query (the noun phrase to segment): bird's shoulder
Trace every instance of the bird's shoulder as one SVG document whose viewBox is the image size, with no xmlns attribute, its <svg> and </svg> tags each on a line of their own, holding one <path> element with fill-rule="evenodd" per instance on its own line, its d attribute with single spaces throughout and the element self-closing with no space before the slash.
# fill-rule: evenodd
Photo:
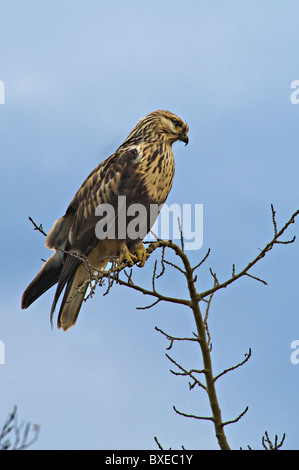
<svg viewBox="0 0 299 470">
<path fill-rule="evenodd" d="M 82 234 L 93 228 L 98 220 L 96 216 L 96 208 L 104 204 L 108 204 L 117 210 L 118 198 L 121 195 L 126 195 L 131 189 L 136 187 L 138 178 L 139 150 L 138 146 L 134 146 L 127 148 L 120 148 L 113 154 L 97 166 L 84 181 L 69 205 L 65 214 L 65 219 L 71 221 L 71 225 L 69 238 L 72 245 L 75 239 L 81 238 Z"/>
<path fill-rule="evenodd" d="M 132 147 L 127 149 L 119 149 L 113 154 L 94 168 L 94 170 L 88 175 L 74 196 L 68 208 L 68 211 L 76 211 L 80 204 L 94 198 L 96 194 L 104 198 L 109 198 L 109 190 L 116 191 L 121 180 L 129 172 L 134 172 L 137 162 L 139 149 L 136 147 Z M 100 202 L 109 202 L 104 200 Z"/>
</svg>

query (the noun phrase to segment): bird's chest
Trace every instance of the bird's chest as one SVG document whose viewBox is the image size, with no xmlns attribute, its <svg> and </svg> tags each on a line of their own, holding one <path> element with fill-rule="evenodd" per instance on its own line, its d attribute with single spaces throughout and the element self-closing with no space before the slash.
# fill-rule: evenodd
<svg viewBox="0 0 299 470">
<path fill-rule="evenodd" d="M 169 150 L 165 150 L 161 152 L 154 152 L 146 159 L 142 169 L 143 179 L 149 198 L 155 201 L 159 204 L 163 204 L 165 201 L 172 187 L 175 167 L 174 157 L 171 147 Z"/>
</svg>

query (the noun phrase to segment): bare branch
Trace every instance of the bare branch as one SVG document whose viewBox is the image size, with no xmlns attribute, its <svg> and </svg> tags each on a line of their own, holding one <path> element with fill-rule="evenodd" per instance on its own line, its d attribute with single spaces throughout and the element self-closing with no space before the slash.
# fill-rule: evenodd
<svg viewBox="0 0 299 470">
<path fill-rule="evenodd" d="M 234 370 L 242 366 L 250 359 L 251 355 L 251 348 L 249 348 L 249 352 L 245 354 L 245 359 L 241 362 L 237 364 L 236 365 L 226 369 L 219 374 L 215 377 L 214 378 L 214 382 L 216 382 L 219 378 L 225 374 Z"/>
<path fill-rule="evenodd" d="M 45 236 L 47 236 L 47 232 L 46 234 L 43 229 L 43 225 L 41 224 L 38 226 L 33 220 L 30 216 L 28 217 L 30 221 L 34 226 L 34 230 L 36 230 L 43 234 Z"/>
<path fill-rule="evenodd" d="M 197 269 L 205 262 L 209 255 L 211 250 L 209 249 L 211 248 L 209 248 L 204 258 L 196 265 L 192 268 L 193 273 L 196 269 Z"/>
<path fill-rule="evenodd" d="M 166 247 L 164 246 L 162 247 L 161 260 L 161 264 L 162 268 L 160 274 L 157 275 L 156 279 L 157 279 L 161 277 L 162 277 L 165 272 L 165 266 L 164 261 L 165 251 Z"/>
<path fill-rule="evenodd" d="M 189 383 L 189 389 L 191 390 L 196 385 L 200 386 L 202 388 L 206 391 L 207 390 L 206 386 L 201 383 L 195 376 L 194 378 L 194 373 L 205 373 L 205 371 L 203 370 L 192 370 L 188 371 L 185 369 L 172 358 L 167 354 L 166 353 L 166 357 L 174 364 L 178 367 L 178 369 L 182 371 L 182 373 L 175 372 L 171 370 L 170 370 L 174 375 L 178 375 L 189 376 L 195 382 L 192 384 Z"/>
<path fill-rule="evenodd" d="M 235 264 L 233 264 L 232 271 L 232 277 L 235 277 Z"/>
<path fill-rule="evenodd" d="M 186 275 L 185 271 L 180 268 L 180 267 L 173 263 L 164 259 L 164 263 L 165 263 L 171 266 L 179 271 L 184 275 Z"/>
<path fill-rule="evenodd" d="M 38 438 L 40 428 L 41 427 L 35 424 L 32 426 L 30 422 L 26 423 L 25 427 L 23 431 L 22 430 L 24 426 L 24 422 L 19 425 L 17 421 L 17 408 L 15 405 L 12 413 L 10 413 L 0 431 L 0 450 L 6 450 L 10 449 L 15 450 L 22 450 L 26 449 L 32 445 Z M 30 434 L 33 436 L 30 438 Z"/>
<path fill-rule="evenodd" d="M 296 241 L 296 236 L 294 236 L 291 240 L 283 241 L 277 241 L 274 243 L 279 244 L 286 245 L 294 243 L 295 239 Z"/>
<path fill-rule="evenodd" d="M 278 443 L 278 437 L 279 436 L 275 435 L 275 440 L 273 444 L 269 437 L 267 430 L 265 433 L 263 437 L 262 438 L 262 444 L 265 450 L 277 450 L 282 447 L 283 444 L 285 439 L 285 433 L 284 433 L 282 438 Z"/>
<path fill-rule="evenodd" d="M 173 408 L 176 413 L 180 415 L 185 417 L 192 418 L 200 420 L 208 420 L 214 422 L 214 418 L 213 417 L 209 417 L 199 416 L 191 414 L 184 413 L 176 409 L 176 408 L 173 404 Z"/>
<path fill-rule="evenodd" d="M 214 287 L 217 287 L 219 284 L 218 277 L 217 279 L 216 273 L 213 272 L 211 268 L 209 269 L 212 276 L 214 280 Z"/>
<path fill-rule="evenodd" d="M 133 271 L 131 267 L 129 275 L 126 271 L 126 269 L 123 270 L 123 271 L 126 276 L 128 280 L 128 283 L 133 284 L 132 277 Z"/>
<path fill-rule="evenodd" d="M 244 410 L 244 411 L 239 414 L 234 420 L 227 421 L 222 424 L 223 427 L 227 425 L 232 424 L 237 422 L 245 415 L 249 408 L 248 409 L 248 405 Z"/>
<path fill-rule="evenodd" d="M 212 293 L 220 289 L 225 288 L 237 279 L 247 274 L 250 269 L 260 260 L 273 248 L 275 244 L 290 244 L 294 242 L 296 238 L 295 236 L 290 240 L 282 242 L 279 239 L 284 233 L 290 225 L 294 223 L 296 218 L 299 214 L 299 210 L 293 213 L 289 220 L 285 224 L 280 231 L 277 231 L 277 227 L 275 219 L 275 211 L 273 217 L 273 205 L 272 208 L 272 218 L 274 226 L 274 237 L 259 253 L 248 265 L 237 274 L 233 272 L 233 276 L 226 281 L 218 284 L 218 285 L 199 294 L 198 295 L 198 300 L 201 300 Z M 214 278 L 214 274 L 211 270 L 211 273 Z"/>
<path fill-rule="evenodd" d="M 248 273 L 245 273 L 245 275 L 262 283 L 265 285 L 268 285 L 268 283 L 262 279 L 252 275 Z"/>
<path fill-rule="evenodd" d="M 271 204 L 272 218 L 272 220 L 274 228 L 274 238 L 277 237 L 277 225 L 275 217 L 276 213 L 274 209 L 273 204 Z"/>
<path fill-rule="evenodd" d="M 164 450 L 160 443 L 159 442 L 156 436 L 154 436 L 154 439 L 159 449 L 160 450 Z"/>
<path fill-rule="evenodd" d="M 132 284 L 123 280 L 123 279 L 118 278 L 120 279 L 115 279 L 117 283 L 124 286 L 129 287 L 142 293 L 145 295 L 149 295 L 155 297 L 156 297 L 162 301 L 188 306 L 190 305 L 190 301 L 186 299 L 173 298 L 173 297 L 163 295 L 158 292 L 154 292 L 150 290 L 134 284 Z M 106 276 L 106 275 L 105 271 L 101 276 Z"/>
<path fill-rule="evenodd" d="M 165 349 L 169 350 L 172 348 L 174 341 L 193 341 L 198 342 L 199 340 L 197 336 L 193 338 L 193 337 L 190 338 L 186 337 L 180 338 L 182 337 L 175 337 L 171 336 L 156 326 L 155 329 L 165 336 L 170 342 L 170 345 Z"/>
<path fill-rule="evenodd" d="M 184 241 L 182 229 L 180 219 L 178 216 L 178 225 L 180 234 L 181 246 L 182 251 L 184 252 Z"/>
<path fill-rule="evenodd" d="M 207 259 L 210 253 L 210 249 L 199 263 L 192 267 L 189 259 L 184 250 L 184 240 L 180 220 L 178 220 L 181 240 L 181 247 L 170 240 L 162 240 L 156 237 L 156 241 L 149 243 L 146 252 L 149 257 L 157 249 L 162 249 L 161 258 L 161 272 L 157 275 L 157 260 L 154 264 L 150 288 L 146 288 L 133 282 L 133 269 L 127 274 L 128 263 L 119 264 L 116 259 L 112 260 L 112 267 L 104 271 L 99 271 L 88 263 L 87 258 L 79 253 L 68 252 L 73 256 L 78 257 L 85 267 L 89 274 L 89 282 L 91 287 L 89 296 L 93 295 L 96 285 L 106 286 L 105 296 L 109 293 L 114 283 L 133 289 L 143 294 L 154 298 L 154 302 L 147 306 L 137 308 L 141 310 L 147 310 L 162 301 L 186 306 L 192 310 L 197 330 L 192 338 L 181 338 L 172 336 L 155 327 L 157 331 L 163 334 L 170 343 L 167 349 L 171 349 L 175 341 L 196 341 L 200 346 L 203 363 L 203 369 L 193 369 L 187 370 L 166 354 L 167 358 L 177 367 L 178 371 L 170 371 L 176 375 L 189 377 L 193 380 L 189 385 L 190 390 L 197 385 L 206 391 L 210 403 L 211 417 L 198 416 L 181 412 L 173 407 L 176 413 L 183 416 L 203 420 L 208 420 L 213 422 L 219 446 L 222 450 L 230 450 L 223 427 L 237 422 L 247 413 L 248 407 L 233 420 L 223 422 L 215 386 L 215 382 L 225 374 L 245 364 L 251 356 L 250 348 L 244 360 L 236 365 L 224 370 L 215 377 L 212 370 L 211 341 L 208 326 L 208 320 L 212 298 L 215 292 L 228 286 L 243 276 L 247 276 L 267 286 L 267 282 L 260 278 L 251 274 L 250 270 L 277 244 L 287 245 L 293 243 L 296 237 L 286 241 L 280 239 L 299 214 L 299 209 L 295 212 L 279 231 L 276 220 L 276 214 L 271 204 L 272 219 L 274 235 L 271 241 L 267 243 L 263 249 L 258 252 L 257 256 L 238 272 L 233 264 L 231 277 L 223 282 L 219 282 L 216 274 L 210 267 L 210 273 L 213 278 L 213 287 L 201 293 L 197 291 L 195 283 L 198 278 L 193 274 Z M 187 300 L 164 295 L 157 291 L 156 280 L 165 273 L 166 264 L 176 269 L 184 276 L 188 291 Z M 279 442 L 276 435 L 274 444 L 270 440 L 266 432 L 263 441 L 263 446 L 271 449 L 278 448 L 282 445 L 284 438 Z M 166 248 L 171 249 L 183 264 L 183 268 L 172 262 L 165 260 L 165 254 Z M 205 315 L 203 316 L 200 307 L 201 300 L 206 303 Z M 204 374 L 205 384 L 201 383 L 197 378 L 197 374 Z M 43 231 L 42 225 L 38 226 L 30 219 L 37 230 L 46 235 Z M 162 449 L 157 439 L 155 438 L 157 445 Z M 120 275 L 123 270 L 125 279 Z"/>
<path fill-rule="evenodd" d="M 146 310 L 151 308 L 158 304 L 158 303 L 162 300 L 158 299 L 151 304 L 147 306 L 143 307 L 136 307 L 137 310 Z"/>
</svg>

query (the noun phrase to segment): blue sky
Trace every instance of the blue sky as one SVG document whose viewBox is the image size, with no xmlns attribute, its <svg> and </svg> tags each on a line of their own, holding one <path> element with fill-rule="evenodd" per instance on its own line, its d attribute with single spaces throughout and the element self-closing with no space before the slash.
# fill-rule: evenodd
<svg viewBox="0 0 299 470">
<path fill-rule="evenodd" d="M 167 342 L 153 327 L 158 327 L 176 336 L 189 336 L 195 328 L 191 313 L 176 306 L 159 304 L 155 309 L 142 311 L 134 307 L 146 305 L 147 300 L 137 293 L 116 286 L 105 298 L 101 292 L 83 306 L 77 325 L 66 333 L 50 328 L 49 313 L 54 291 L 49 291 L 26 311 L 20 309 L 21 294 L 48 255 L 43 236 L 33 231 L 28 216 L 42 224 L 47 232 L 64 212 L 76 191 L 90 171 L 120 145 L 140 117 L 156 109 L 170 109 L 189 123 L 189 146 L 175 144 L 176 174 L 168 204 L 204 204 L 204 244 L 198 252 L 190 251 L 190 257 L 195 263 L 211 248 L 209 260 L 199 275 L 199 287 L 203 290 L 212 285 L 209 266 L 222 281 L 230 276 L 233 262 L 238 270 L 246 265 L 273 236 L 270 203 L 274 204 L 279 225 L 283 224 L 298 207 L 298 132 L 299 106 L 291 103 L 291 81 L 299 79 L 298 42 L 299 4 L 294 1 L 184 1 L 74 1 L 2 0 L 0 7 L 0 79 L 5 85 L 5 105 L 0 105 L 1 197 L 1 269 L 0 339 L 5 345 L 5 364 L 0 366 L 0 422 L 17 404 L 20 418 L 41 424 L 41 432 L 34 449 L 155 449 L 154 435 L 167 448 L 217 449 L 217 444 L 211 423 L 185 419 L 175 414 L 172 405 L 187 413 L 203 415 L 208 413 L 206 397 L 198 390 L 188 391 L 188 382 L 169 373 L 170 365 L 164 354 Z M 299 338 L 298 307 L 298 244 L 276 247 L 251 272 L 266 280 L 268 287 L 246 277 L 215 295 L 211 308 L 209 326 L 213 344 L 212 356 L 215 373 L 240 362 L 251 346 L 252 358 L 244 367 L 223 378 L 217 389 L 224 420 L 234 419 L 248 404 L 250 410 L 240 422 L 226 428 L 228 440 L 232 448 L 246 447 L 261 448 L 261 436 L 267 428 L 270 435 L 286 433 L 285 449 L 298 449 L 298 387 L 299 366 L 291 363 L 291 342 Z M 201 368 L 199 351 L 194 347 L 178 345 L 172 351 L 173 358 L 188 368 Z M 161 285 L 171 295 L 186 289 L 177 274 L 170 271 Z M 136 269 L 136 281 L 145 282 L 150 278 L 154 260 L 150 259 L 143 271 Z M 298 221 L 288 232 L 290 238 L 298 233 Z"/>
</svg>

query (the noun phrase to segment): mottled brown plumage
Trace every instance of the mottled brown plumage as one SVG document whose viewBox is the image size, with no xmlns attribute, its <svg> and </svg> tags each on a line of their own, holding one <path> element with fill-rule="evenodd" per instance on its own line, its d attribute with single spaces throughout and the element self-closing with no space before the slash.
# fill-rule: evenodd
<svg viewBox="0 0 299 470">
<path fill-rule="evenodd" d="M 145 251 L 141 242 L 155 221 L 149 218 L 149 209 L 146 217 L 140 224 L 140 236 L 136 240 L 122 233 L 123 214 L 125 210 L 118 201 L 125 201 L 126 208 L 137 203 L 141 204 L 148 210 L 151 204 L 158 204 L 160 210 L 166 199 L 172 186 L 175 167 L 172 144 L 179 139 L 188 144 L 188 125 L 172 112 L 159 110 L 151 113 L 140 120 L 120 147 L 111 156 L 101 163 L 91 172 L 75 195 L 63 217 L 57 220 L 47 236 L 46 246 L 55 251 L 25 291 L 22 298 L 22 308 L 27 308 L 41 295 L 57 282 L 57 287 L 51 311 L 51 319 L 58 300 L 64 288 L 65 290 L 59 311 L 57 325 L 65 330 L 74 325 L 80 310 L 88 285 L 89 274 L 83 262 L 71 252 L 76 253 L 87 258 L 90 264 L 99 270 L 105 269 L 108 257 L 117 256 L 121 262 L 126 259 L 131 265 L 137 259 L 142 266 L 145 261 Z M 102 208 L 108 203 L 114 210 L 115 216 L 106 224 L 110 231 L 115 226 L 115 237 L 98 238 L 96 234 L 96 224 L 102 219 L 96 213 L 96 208 Z M 125 226 L 128 227 L 134 216 L 126 215 Z"/>
</svg>

